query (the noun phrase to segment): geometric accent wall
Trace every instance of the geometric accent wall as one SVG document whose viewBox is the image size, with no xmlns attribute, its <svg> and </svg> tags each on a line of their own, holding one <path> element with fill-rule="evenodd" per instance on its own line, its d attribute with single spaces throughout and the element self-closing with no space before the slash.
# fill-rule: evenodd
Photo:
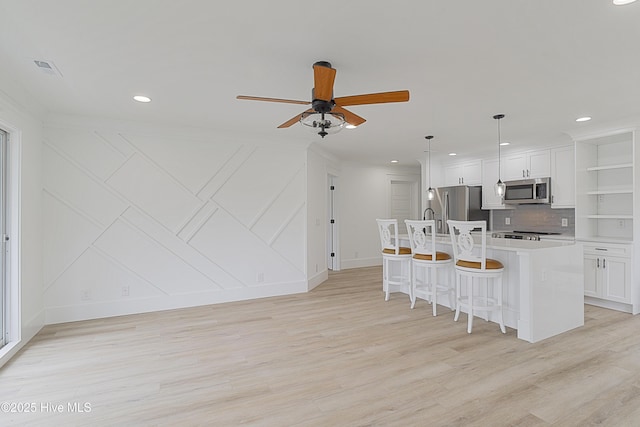
<svg viewBox="0 0 640 427">
<path fill-rule="evenodd" d="M 46 323 L 53 323 L 306 291 L 306 217 L 305 146 L 299 150 L 216 140 L 208 141 L 163 137 L 158 138 L 106 130 L 46 127 L 43 157 L 44 255 L 44 278 Z"/>
</svg>

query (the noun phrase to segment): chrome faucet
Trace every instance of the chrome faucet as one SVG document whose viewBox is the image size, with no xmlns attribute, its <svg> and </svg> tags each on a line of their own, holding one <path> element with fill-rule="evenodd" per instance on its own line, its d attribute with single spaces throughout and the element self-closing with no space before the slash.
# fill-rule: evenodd
<svg viewBox="0 0 640 427">
<path fill-rule="evenodd" d="M 435 219 L 435 213 L 433 209 L 429 207 L 428 207 L 424 210 L 423 215 L 423 220 L 426 220 L 427 218 L 426 214 L 428 213 L 426 212 L 431 212 L 431 219 Z"/>
</svg>

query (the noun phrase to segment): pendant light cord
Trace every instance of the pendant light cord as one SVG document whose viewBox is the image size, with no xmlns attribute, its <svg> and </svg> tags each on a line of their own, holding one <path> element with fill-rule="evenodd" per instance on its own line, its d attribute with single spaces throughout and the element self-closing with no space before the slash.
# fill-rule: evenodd
<svg viewBox="0 0 640 427">
<path fill-rule="evenodd" d="M 431 148 L 430 150 L 431 139 L 428 139 L 428 143 L 429 161 L 429 189 L 431 189 Z"/>
<path fill-rule="evenodd" d="M 501 140 L 500 123 L 500 119 L 497 120 L 498 124 L 498 152 L 499 156 L 498 160 L 499 180 L 501 180 Z"/>
<path fill-rule="evenodd" d="M 504 114 L 498 114 L 493 116 L 493 118 L 497 120 L 498 138 L 498 170 L 499 174 L 498 181 L 501 182 L 501 129 L 500 122 L 503 117 L 504 119 Z"/>
</svg>

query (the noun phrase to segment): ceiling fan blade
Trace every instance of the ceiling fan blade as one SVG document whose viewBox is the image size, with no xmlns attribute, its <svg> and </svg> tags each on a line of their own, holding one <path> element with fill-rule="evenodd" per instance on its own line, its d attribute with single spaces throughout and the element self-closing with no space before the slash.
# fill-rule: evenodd
<svg viewBox="0 0 640 427">
<path fill-rule="evenodd" d="M 340 97 L 335 99 L 336 105 L 345 106 L 357 105 L 398 102 L 405 102 L 409 100 L 409 90 L 403 90 L 401 91 L 386 92 Z"/>
<path fill-rule="evenodd" d="M 333 97 L 333 87 L 336 73 L 335 69 L 328 67 L 314 64 L 313 68 L 314 70 L 314 99 L 317 99 L 330 102 Z"/>
<path fill-rule="evenodd" d="M 303 101 L 293 100 L 274 98 L 261 97 L 249 96 L 239 95 L 235 98 L 242 100 L 250 100 L 263 101 L 274 102 L 285 103 L 305 105 L 309 105 L 311 103 L 308 101 Z"/>
<path fill-rule="evenodd" d="M 331 111 L 331 113 L 339 113 L 343 115 L 346 122 L 352 125 L 359 126 L 367 120 L 341 107 L 336 105 Z"/>
<path fill-rule="evenodd" d="M 294 117 L 277 127 L 280 128 L 285 128 L 289 127 L 298 122 L 304 113 L 310 112 L 314 112 L 314 109 L 310 109 Z"/>
</svg>

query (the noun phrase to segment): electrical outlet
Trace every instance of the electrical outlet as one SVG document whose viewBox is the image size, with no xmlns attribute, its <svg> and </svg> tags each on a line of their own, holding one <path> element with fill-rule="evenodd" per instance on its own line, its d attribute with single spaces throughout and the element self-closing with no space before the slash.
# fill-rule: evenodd
<svg viewBox="0 0 640 427">
<path fill-rule="evenodd" d="M 356 258 L 357 259 L 359 255 L 360 254 L 356 251 L 354 254 L 354 258 Z"/>
<path fill-rule="evenodd" d="M 91 300 L 91 293 L 89 290 L 85 289 L 84 288 L 81 292 L 80 299 L 83 301 L 87 301 Z"/>
<path fill-rule="evenodd" d="M 505 225 L 510 225 L 511 221 L 510 222 L 510 217 L 505 217 Z"/>
<path fill-rule="evenodd" d="M 121 295 L 124 296 L 129 296 L 130 292 L 129 286 L 123 286 L 121 289 Z"/>
<path fill-rule="evenodd" d="M 623 219 L 619 219 L 618 222 L 618 228 L 625 228 L 625 221 Z"/>
<path fill-rule="evenodd" d="M 561 221 L 561 226 L 563 227 L 567 227 L 568 225 L 568 219 L 566 218 L 562 218 Z"/>
<path fill-rule="evenodd" d="M 260 283 L 264 282 L 264 274 L 263 272 L 259 272 L 257 275 L 257 282 Z"/>
</svg>

